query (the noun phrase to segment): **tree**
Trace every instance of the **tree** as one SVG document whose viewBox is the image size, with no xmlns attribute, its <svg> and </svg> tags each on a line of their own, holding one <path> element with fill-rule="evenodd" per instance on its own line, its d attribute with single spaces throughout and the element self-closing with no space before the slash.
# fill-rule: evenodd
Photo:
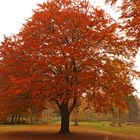
<svg viewBox="0 0 140 140">
<path fill-rule="evenodd" d="M 129 111 L 128 109 L 129 113 L 129 121 L 138 121 L 138 116 L 139 118 L 138 113 L 138 103 L 135 96 L 130 96 L 127 100 L 127 101 L 129 105 Z"/>
<path fill-rule="evenodd" d="M 107 65 L 107 69 L 103 69 L 105 73 L 100 77 L 102 81 L 99 80 L 99 77 L 97 81 L 94 81 L 94 84 L 98 85 L 95 83 L 101 82 L 100 86 L 98 87 L 101 89 L 92 89 L 95 90 L 90 93 L 91 95 L 88 100 L 87 98 L 87 102 L 89 102 L 89 106 L 91 107 L 91 105 L 94 111 L 95 109 L 95 112 L 105 113 L 109 113 L 112 114 L 112 125 L 115 126 L 118 117 L 118 125 L 121 125 L 121 114 L 122 110 L 123 112 L 128 109 L 128 105 L 126 99 L 126 98 L 130 98 L 128 97 L 133 95 L 132 94 L 135 90 L 131 82 L 131 78 L 129 72 L 130 72 L 127 65 L 121 60 L 117 59 L 113 59 L 115 60 L 110 60 Z M 93 96 L 94 93 L 94 98 L 90 98 Z M 104 79 L 109 79 L 108 81 Z M 106 102 L 103 101 L 106 100 Z M 100 102 L 98 101 L 101 100 Z M 96 94 L 96 98 L 95 96 Z M 107 71 L 109 72 L 106 72 Z"/>
<path fill-rule="evenodd" d="M 120 9 L 122 13 L 120 17 L 121 22 L 122 26 L 122 29 L 126 36 L 124 37 L 128 39 L 127 42 L 127 46 L 128 44 L 129 48 L 133 46 L 133 47 L 137 48 L 135 47 L 139 48 L 140 44 L 140 18 L 139 14 L 140 8 L 140 4 L 138 0 L 123 0 L 121 5 L 120 8 Z M 110 3 L 114 4 L 119 0 L 104 0 L 107 2 L 112 2 Z M 133 52 L 135 52 L 134 55 L 138 54 L 137 53 L 136 49 L 134 49 Z"/>
<path fill-rule="evenodd" d="M 78 126 L 78 116 L 79 110 L 80 102 L 77 102 L 73 111 L 74 115 L 74 126 Z"/>
<path fill-rule="evenodd" d="M 116 68 L 114 65 L 113 60 L 124 58 L 120 60 L 126 66 L 125 68 L 130 71 L 127 75 L 132 74 L 132 69 L 133 63 L 130 58 L 134 57 L 134 50 L 138 48 L 129 48 L 126 44 L 116 32 L 119 26 L 115 22 L 113 19 L 104 13 L 104 11 L 93 7 L 87 0 L 51 0 L 39 5 L 39 8 L 35 10 L 33 15 L 22 28 L 19 34 L 12 37 L 5 37 L 5 40 L 1 44 L 0 51 L 1 58 L 0 60 L 3 65 L 0 71 L 0 77 L 7 75 L 7 78 L 4 85 L 0 89 L 1 93 L 7 98 L 7 94 L 10 101 L 13 96 L 26 95 L 27 100 L 30 99 L 29 103 L 37 104 L 42 110 L 45 105 L 47 100 L 50 100 L 57 104 L 61 114 L 61 126 L 60 133 L 69 133 L 69 117 L 80 97 L 86 97 L 88 101 L 94 101 L 93 104 L 98 105 L 100 101 L 104 106 L 108 105 L 103 101 L 109 99 L 115 100 L 117 105 L 123 107 L 124 101 L 120 95 L 124 95 L 122 91 L 126 90 L 126 88 L 131 89 L 131 85 L 122 84 L 115 73 L 119 61 L 115 61 Z M 111 91 L 115 93 L 116 98 L 112 98 Z M 119 92 L 114 92 L 118 90 L 115 86 L 119 87 Z M 119 70 L 123 72 L 123 69 Z"/>
<path fill-rule="evenodd" d="M 140 14 L 140 4 L 138 0 L 123 0 L 121 5 L 120 8 L 122 14 L 121 15 L 119 19 L 121 23 L 123 33 L 125 34 L 124 38 L 126 41 L 126 45 L 127 43 L 128 48 L 138 48 L 133 50 L 134 53 L 133 54 L 135 57 L 137 53 L 140 46 Z M 134 96 L 130 96 L 127 100 L 128 100 L 129 108 L 129 113 L 130 119 L 134 120 L 132 116 L 132 114 L 136 117 L 138 113 L 138 109 L 137 104 L 135 100 Z M 117 0 L 106 0 L 106 2 L 111 2 L 111 4 L 116 4 Z M 140 75 L 139 73 L 138 75 Z"/>
</svg>

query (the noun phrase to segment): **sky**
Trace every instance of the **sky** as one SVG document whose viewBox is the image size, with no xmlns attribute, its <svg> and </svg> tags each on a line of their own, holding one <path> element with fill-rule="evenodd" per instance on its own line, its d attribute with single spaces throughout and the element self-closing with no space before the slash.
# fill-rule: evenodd
<svg viewBox="0 0 140 140">
<path fill-rule="evenodd" d="M 22 24 L 26 22 L 26 18 L 27 20 L 32 14 L 32 9 L 36 9 L 37 8 L 37 4 L 47 1 L 45 0 L 0 0 L 0 40 L 2 39 L 3 35 L 3 34 L 8 35 L 13 34 L 18 32 L 22 26 Z M 104 6 L 99 0 L 89 0 L 93 3 L 95 1 L 96 4 L 99 5 L 103 6 L 108 12 L 112 14 L 113 17 L 117 19 L 119 15 L 113 12 L 112 12 L 110 8 Z"/>
<path fill-rule="evenodd" d="M 37 8 L 37 4 L 44 2 L 46 2 L 46 0 L 0 0 L 0 41 L 2 41 L 3 37 L 3 35 L 9 35 L 18 33 L 20 29 L 23 26 L 21 25 L 27 21 L 25 20 L 32 16 L 32 9 L 36 9 Z M 104 5 L 101 1 L 97 0 L 89 0 L 93 3 L 96 3 L 96 5 L 99 5 L 103 7 L 108 13 L 110 13 L 113 18 L 117 20 L 120 14 L 119 12 L 116 12 L 116 10 L 112 11 L 113 10 L 109 7 Z M 133 83 L 134 83 L 136 88 L 138 91 L 138 95 L 140 98 L 140 80 L 134 80 Z M 135 64 L 140 71 L 140 53 L 139 53 L 136 58 L 136 62 Z M 118 6 L 120 3 L 121 2 L 118 2 Z M 122 0 L 118 0 L 120 1 Z"/>
</svg>

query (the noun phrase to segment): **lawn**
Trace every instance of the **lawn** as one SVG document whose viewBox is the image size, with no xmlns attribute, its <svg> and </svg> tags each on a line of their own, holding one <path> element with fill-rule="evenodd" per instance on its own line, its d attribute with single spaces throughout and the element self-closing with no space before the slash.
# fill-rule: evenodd
<svg viewBox="0 0 140 140">
<path fill-rule="evenodd" d="M 0 140 L 140 140 L 140 136 L 139 131 L 140 133 L 140 127 L 132 126 L 127 126 L 120 128 L 115 127 L 115 128 L 110 126 L 109 123 L 102 122 L 100 123 L 91 122 L 89 123 L 85 122 L 81 122 L 80 125 L 81 126 L 73 126 L 72 124 L 70 128 L 72 133 L 67 135 L 58 135 L 57 133 L 59 129 L 59 124 L 47 125 L 1 125 L 0 128 Z"/>
<path fill-rule="evenodd" d="M 135 126 L 137 125 L 127 125 L 125 124 L 121 126 L 123 127 L 112 127 L 110 124 L 110 122 L 80 122 L 80 125 L 83 126 L 89 126 L 97 130 L 107 131 L 115 133 L 120 133 L 129 134 L 133 134 L 140 135 L 140 125 Z"/>
</svg>

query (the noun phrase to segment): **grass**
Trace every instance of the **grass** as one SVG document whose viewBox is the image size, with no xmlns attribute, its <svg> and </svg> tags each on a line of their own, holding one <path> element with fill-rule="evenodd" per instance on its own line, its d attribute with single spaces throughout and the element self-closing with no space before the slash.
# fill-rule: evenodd
<svg viewBox="0 0 140 140">
<path fill-rule="evenodd" d="M 59 124 L 47 125 L 0 125 L 0 140 L 140 140 L 140 136 L 139 131 L 140 133 L 140 127 L 138 126 L 131 126 L 131 125 L 120 127 L 112 127 L 109 122 L 80 122 L 80 126 L 73 126 L 71 123 L 71 132 L 73 132 L 69 135 L 58 135 L 57 133 L 59 129 Z"/>
<path fill-rule="evenodd" d="M 97 130 L 107 131 L 115 133 L 119 133 L 130 134 L 135 134 L 140 135 L 140 126 L 130 125 L 124 125 L 121 127 L 112 127 L 110 124 L 110 122 L 80 122 L 79 124 L 83 126 L 88 126 L 92 127 Z"/>
<path fill-rule="evenodd" d="M 55 132 L 59 129 L 59 125 L 53 125 L 55 126 L 51 125 L 0 125 L 0 134 L 10 132 L 17 132 L 28 131 L 28 132 L 32 131 L 36 132 L 37 131 L 42 131 L 43 132 L 48 130 L 52 132 L 54 131 Z"/>
</svg>

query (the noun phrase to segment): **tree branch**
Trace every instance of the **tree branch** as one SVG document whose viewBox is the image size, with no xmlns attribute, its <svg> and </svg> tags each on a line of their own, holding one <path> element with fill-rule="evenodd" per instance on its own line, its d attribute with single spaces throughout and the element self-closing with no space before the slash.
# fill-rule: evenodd
<svg viewBox="0 0 140 140">
<path fill-rule="evenodd" d="M 75 97 L 72 104 L 69 108 L 69 114 L 72 112 L 77 102 L 77 99 Z"/>
</svg>

